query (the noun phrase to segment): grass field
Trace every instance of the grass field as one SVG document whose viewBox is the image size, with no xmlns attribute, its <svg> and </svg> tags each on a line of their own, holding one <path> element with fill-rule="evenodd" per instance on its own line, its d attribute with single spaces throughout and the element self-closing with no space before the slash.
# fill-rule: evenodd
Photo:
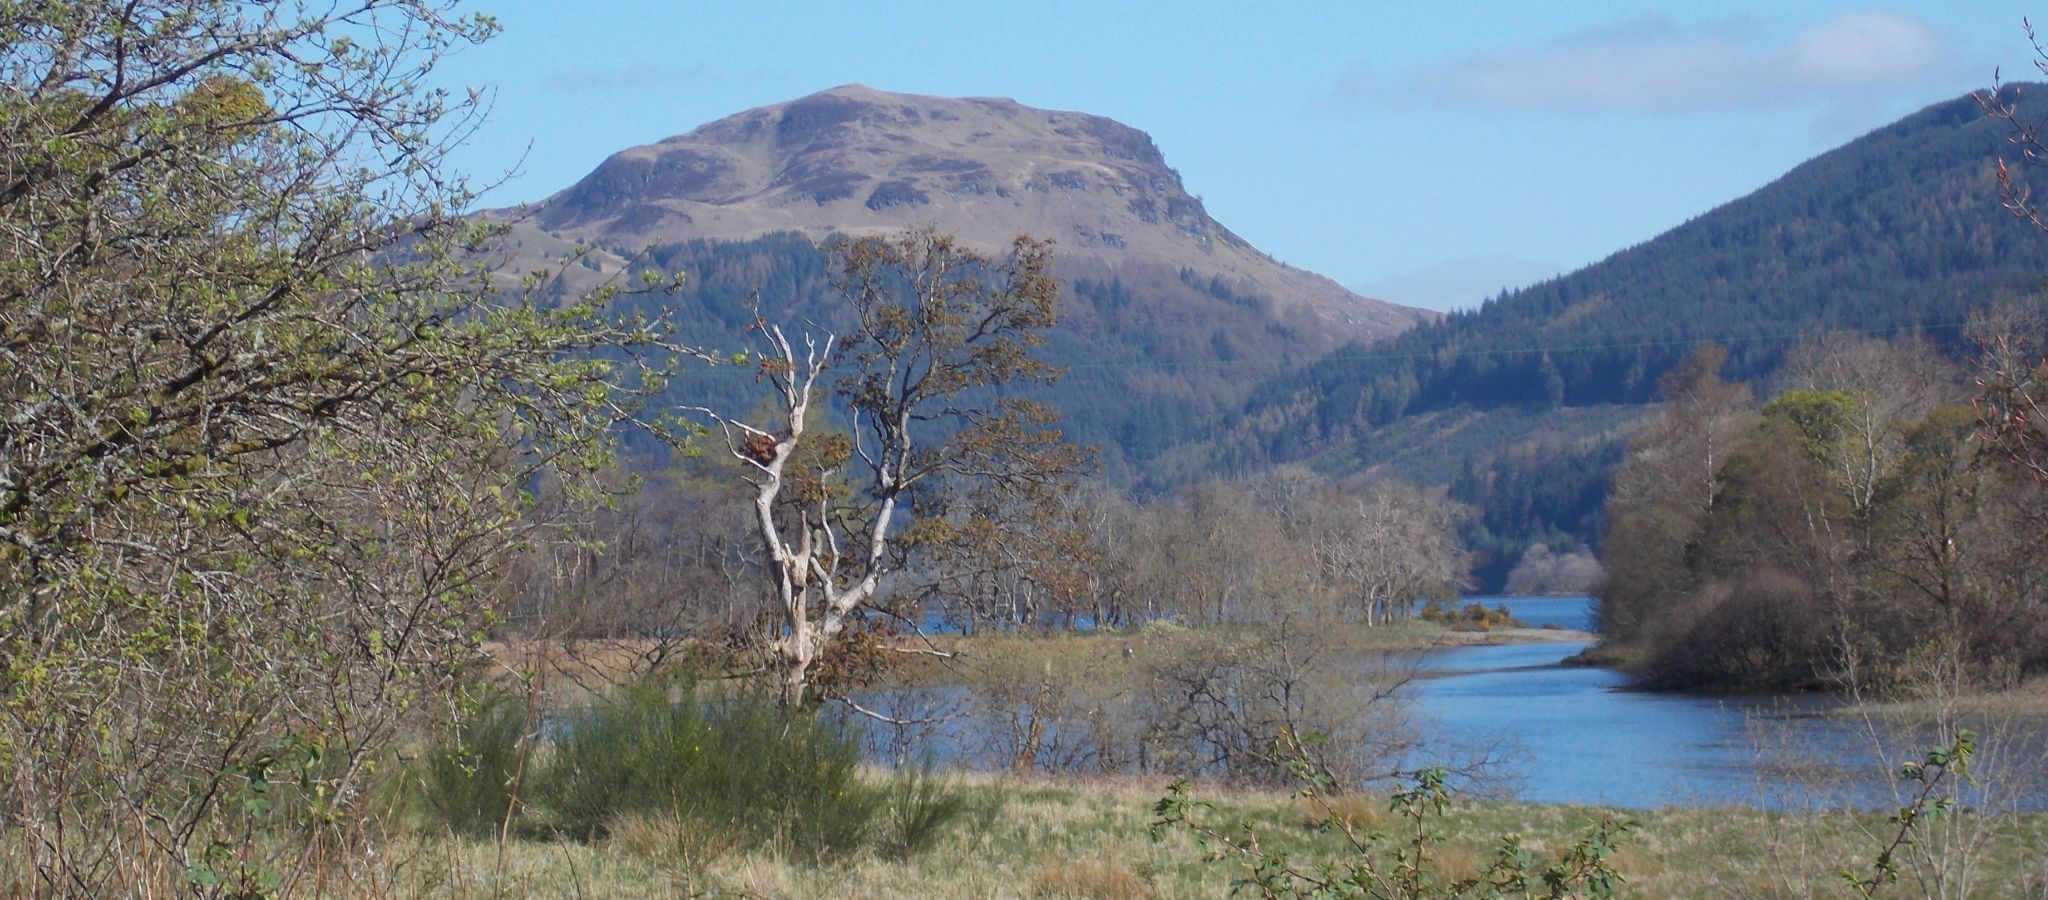
<svg viewBox="0 0 2048 900">
<path fill-rule="evenodd" d="M 529 816 L 502 842 L 402 824 L 386 829 L 376 858 L 332 874 L 335 895 L 426 897 L 1023 897 L 1146 898 L 1227 896 L 1248 871 L 1239 859 L 1211 860 L 1185 829 L 1154 835 L 1154 806 L 1167 790 L 1163 778 L 1011 776 L 963 772 L 947 779 L 969 798 L 968 810 L 919 851 L 903 857 L 872 847 L 818 862 L 669 815 L 613 821 L 607 837 L 587 842 L 549 833 L 547 814 Z M 1898 832 L 1883 813 L 1818 812 L 1788 815 L 1743 808 L 1624 810 L 1458 798 L 1433 826 L 1441 836 L 1431 867 L 1449 879 L 1472 875 L 1492 857 L 1501 837 L 1517 835 L 1542 864 L 1610 814 L 1636 820 L 1612 862 L 1625 879 L 1624 897 L 1853 897 L 1843 871 L 1868 877 L 1877 854 Z M 1966 812 L 1928 823 L 1901 850 L 1899 877 L 1879 897 L 2048 897 L 2048 813 L 1984 816 Z M 960 656 L 957 662 L 928 662 L 899 676 L 919 684 L 951 684 L 978 659 L 995 659 L 1018 671 L 1090 670 L 1090 663 L 1173 650 L 1175 634 L 1127 632 L 937 637 L 934 647 Z M 1320 825 L 1326 816 L 1290 792 L 1198 785 L 1204 821 L 1227 833 L 1250 822 L 1266 848 L 1286 851 L 1309 865 L 1350 859 L 1349 844 Z M 1577 633 L 1546 631 L 1453 632 L 1439 625 L 1411 622 L 1334 637 L 1349 651 L 1400 650 L 1447 644 L 1581 638 Z M 1331 805 L 1362 828 L 1406 833 L 1382 796 L 1350 796 Z M 2004 699 L 2032 709 L 2039 684 Z"/>
<path fill-rule="evenodd" d="M 1052 782 L 965 775 L 962 785 L 981 806 L 923 852 L 904 860 L 869 852 L 822 865 L 791 862 L 771 846 L 720 846 L 715 837 L 688 834 L 673 822 L 630 822 L 603 842 L 588 844 L 529 835 L 498 843 L 428 833 L 399 836 L 391 846 L 406 863 L 384 883 L 355 885 L 378 895 L 430 897 L 979 897 L 1153 898 L 1227 896 L 1246 870 L 1232 860 L 1209 861 L 1185 831 L 1154 838 L 1150 824 L 1164 784 L 1118 779 Z M 1780 816 L 1744 809 L 1671 809 L 1633 813 L 1640 826 L 1626 837 L 1613 865 L 1626 877 L 1622 897 L 1796 897 L 1848 895 L 1838 870 L 1865 872 L 1890 835 L 1884 815 Z M 1902 879 L 1879 896 L 2038 897 L 2048 890 L 2048 815 L 1977 819 L 1965 814 L 1929 830 L 1905 855 Z M 1489 858 L 1500 835 L 1517 834 L 1539 858 L 1555 853 L 1610 811 L 1597 808 L 1490 801 L 1454 802 L 1443 819 L 1435 866 L 1448 876 L 1468 875 Z M 1215 805 L 1203 815 L 1218 825 L 1252 822 L 1269 848 L 1286 849 L 1308 859 L 1342 859 L 1347 851 L 1340 837 L 1315 828 L 1320 815 L 1290 793 L 1197 788 L 1197 796 Z M 1382 798 L 1353 797 L 1332 804 L 1364 828 L 1399 826 Z"/>
</svg>

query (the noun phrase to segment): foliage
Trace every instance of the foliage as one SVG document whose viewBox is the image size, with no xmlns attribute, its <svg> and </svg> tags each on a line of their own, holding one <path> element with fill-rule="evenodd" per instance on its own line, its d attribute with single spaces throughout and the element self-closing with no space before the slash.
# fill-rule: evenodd
<svg viewBox="0 0 2048 900">
<path fill-rule="evenodd" d="M 1542 594 L 1586 594 L 1602 578 L 1603 572 L 1599 563 L 1588 549 L 1573 550 L 1560 554 L 1553 553 L 1547 544 L 1537 543 L 1527 547 L 1508 575 L 1505 585 L 1506 592 L 1513 595 Z"/>
<path fill-rule="evenodd" d="M 1985 336 L 1978 342 L 1976 383 L 1980 390 L 1978 405 L 1988 443 L 2009 465 L 2039 486 L 2048 486 L 2048 348 L 2048 325 L 2035 316 L 2010 321 L 1998 333 Z"/>
<path fill-rule="evenodd" d="M 2008 145 L 2000 123 L 1984 118 L 1974 97 L 1939 103 L 1810 161 L 1756 192 L 1577 272 L 1511 293 L 1404 334 L 1385 347 L 1345 350 L 1262 391 L 1247 418 L 1315 396 L 1312 415 L 1285 420 L 1290 444 L 1339 439 L 1403 415 L 1458 406 L 1546 406 L 1649 401 L 1657 379 L 1707 339 L 1729 344 L 1731 376 L 1748 381 L 1770 373 L 1801 336 L 1836 330 L 1940 328 L 1951 334 L 1970 310 L 1955 298 L 1980 306 L 2029 287 L 2048 264 L 2048 249 L 1987 219 L 1996 189 L 1992 164 Z"/>
<path fill-rule="evenodd" d="M 2048 623 L 2042 620 L 2043 536 L 2022 468 L 1998 465 L 2001 450 L 1986 435 L 1981 411 L 1952 401 L 1969 391 L 1952 368 L 1927 365 L 1924 347 L 1839 339 L 1807 350 L 1792 372 L 1797 385 L 1754 413 L 1743 396 L 1694 377 L 1695 391 L 1674 395 L 1663 416 L 1633 442 L 1608 504 L 1607 581 L 1598 591 L 1600 620 L 1608 640 L 1644 652 L 1643 674 L 1667 685 L 1698 688 L 1819 687 L 1854 674 L 1870 685 L 1894 681 L 1884 670 L 1904 666 L 1914 648 L 1930 642 L 1955 643 L 1985 679 L 2048 669 Z"/>
<path fill-rule="evenodd" d="M 1583 592 L 1598 568 L 1590 549 L 1599 540 L 1610 473 L 1624 456 L 1625 441 L 1605 434 L 1573 442 L 1534 439 L 1488 455 L 1482 451 L 1468 456 L 1447 489 L 1450 498 L 1473 508 L 1475 514 L 1461 526 L 1459 537 L 1479 559 L 1475 579 L 1485 589 L 1504 590 L 1508 593 L 1547 592 Z M 1526 563 L 1523 579 L 1554 583 L 1559 586 L 1532 591 L 1509 585 L 1514 573 Z M 1526 555 L 1541 546 L 1541 555 L 1555 554 L 1552 565 Z"/>
<path fill-rule="evenodd" d="M 1130 624 L 1168 617 L 1185 624 L 1339 620 L 1374 625 L 1411 617 L 1416 604 L 1431 597 L 1452 596 L 1465 584 L 1472 560 L 1457 541 L 1456 529 L 1469 512 L 1440 493 L 1389 480 L 1347 485 L 1290 466 L 1240 482 L 1204 482 L 1142 506 L 1099 497 L 1089 518 L 1091 536 L 1100 549 L 1087 573 L 1097 624 Z"/>
<path fill-rule="evenodd" d="M 981 831 L 1000 813 L 1001 799 L 980 797 L 937 776 L 932 762 L 928 758 L 922 767 L 903 767 L 889 777 L 886 811 L 877 830 L 875 845 L 885 858 L 899 860 L 908 858 L 929 848 L 956 822 L 979 823 Z"/>
<path fill-rule="evenodd" d="M 1960 327 L 1973 311 L 2029 294 L 2048 264 L 2048 246 L 1997 223 L 2000 156 L 2012 152 L 2007 126 L 1984 115 L 1976 98 L 1963 97 L 1929 107 L 1803 164 L 1757 191 L 1578 271 L 1500 295 L 1473 310 L 1455 312 L 1378 344 L 1348 346 L 1270 378 L 1249 393 L 1243 405 L 1207 428 L 1183 427 L 1199 443 L 1161 455 L 1163 460 L 1199 458 L 1208 471 L 1251 471 L 1274 464 L 1309 460 L 1356 469 L 1400 462 L 1381 435 L 1419 420 L 1444 423 L 1501 414 L 1567 423 L 1576 408 L 1650 404 L 1660 377 L 1710 341 L 1727 347 L 1729 379 L 1760 382 L 1776 374 L 1800 343 L 1830 333 L 1931 336 L 1935 352 L 1957 359 L 1966 353 Z M 1557 468 L 1506 494 L 1487 490 L 1489 472 L 1530 464 L 1484 446 L 1455 454 L 1472 462 L 1452 496 L 1480 510 L 1486 530 L 1468 529 L 1465 539 L 1488 559 L 1480 582 L 1496 590 L 1520 553 L 1532 543 L 1592 545 L 1604 531 L 1598 512 L 1605 477 L 1619 461 L 1618 442 L 1591 449 L 1597 464 L 1557 458 Z M 1532 517 L 1515 495 L 1526 489 L 1541 494 Z M 1500 444 L 1517 446 L 1541 425 Z M 1997 97 L 2013 101 L 2020 86 L 2010 86 Z"/>
<path fill-rule="evenodd" d="M 1193 798 L 1187 780 L 1176 780 L 1155 807 L 1154 835 L 1174 828 L 1192 832 L 1211 859 L 1236 858 L 1246 866 L 1247 876 L 1236 885 L 1264 897 L 1373 898 L 1467 897 L 1616 897 L 1623 878 L 1610 861 L 1622 838 L 1636 827 L 1634 821 L 1607 816 L 1546 865 L 1524 847 L 1519 835 L 1503 835 L 1491 861 L 1469 878 L 1447 878 L 1437 871 L 1432 856 L 1444 837 L 1431 823 L 1443 816 L 1452 798 L 1445 769 L 1434 768 L 1417 771 L 1413 785 L 1392 795 L 1390 808 L 1402 821 L 1398 836 L 1363 828 L 1329 806 L 1331 783 L 1308 762 L 1307 747 L 1323 739 L 1319 735 L 1286 736 L 1278 743 L 1295 761 L 1293 769 L 1303 785 L 1299 795 L 1322 811 L 1324 827 L 1339 830 L 1354 855 L 1335 862 L 1301 863 L 1288 853 L 1263 846 L 1259 831 L 1248 822 L 1232 830 L 1208 824 L 1199 817 L 1207 805 Z"/>
<path fill-rule="evenodd" d="M 418 762 L 418 798 L 428 816 L 457 834 L 487 835 L 496 831 L 518 812 L 517 789 L 532 743 L 528 710 L 511 694 L 500 694 L 487 698 L 455 725 L 447 739 L 430 745 Z"/>
<path fill-rule="evenodd" d="M 841 856 L 871 845 L 894 857 L 920 852 L 955 822 L 978 811 L 976 804 L 926 770 L 909 769 L 880 784 L 860 777 L 861 730 L 845 716 L 817 710 L 782 709 L 767 691 L 728 691 L 687 681 L 651 678 L 626 686 L 589 711 L 557 721 L 553 749 L 535 777 L 535 803 L 551 826 L 585 840 L 608 834 L 621 820 L 671 816 L 681 829 L 700 834 L 732 833 L 751 843 L 771 843 L 798 857 L 813 860 Z"/>
<path fill-rule="evenodd" d="M 556 634 L 575 639 L 561 647 L 572 654 L 586 647 L 635 648 L 635 671 L 652 671 L 684 654 L 728 655 L 740 652 L 762 609 L 763 592 L 755 542 L 749 540 L 749 511 L 726 460 L 696 456 L 616 482 L 622 493 L 590 516 L 586 531 L 592 543 L 551 544 L 523 553 L 510 570 L 493 634 L 513 639 Z"/>
<path fill-rule="evenodd" d="M 439 165 L 476 119 L 475 100 L 421 87 L 437 58 L 451 46 L 488 37 L 493 24 L 430 0 L 370 0 L 341 7 L 147 0 L 133 3 L 5 4 L 0 16 L 0 390 L 0 690 L 0 830 L 44 891 L 118 894 L 123 859 L 189 860 L 194 880 L 211 891 L 291 890 L 322 848 L 349 843 L 362 825 L 351 812 L 399 724 L 432 715 L 474 653 L 503 564 L 521 548 L 567 536 L 560 527 L 595 499 L 590 475 L 608 463 L 609 429 L 634 411 L 620 365 L 662 338 L 657 328 L 606 313 L 610 290 L 538 304 L 520 286 L 495 282 L 468 259 L 493 230 L 456 218 L 471 193 Z"/>
<path fill-rule="evenodd" d="M 1686 566 L 1686 547 L 1712 504 L 1715 478 L 1726 461 L 1732 434 L 1747 426 L 1747 387 L 1728 383 L 1718 373 L 1726 354 L 1710 349 L 1701 353 L 1680 374 L 1665 376 L 1667 413 L 1630 441 L 1629 462 L 1615 473 L 1607 501 L 1606 532 L 1601 547 L 1609 575 L 1600 593 L 1597 613 L 1601 632 L 1625 639 L 1646 626 L 1648 610 L 1660 608 L 1693 587 Z"/>
<path fill-rule="evenodd" d="M 1316 731 L 1337 736 L 1311 749 L 1317 769 L 1343 785 L 1362 786 L 1391 778 L 1398 761 L 1414 751 L 1420 737 L 1401 692 L 1419 664 L 1419 654 L 1403 650 L 1362 651 L 1336 637 L 1340 629 L 1330 621 L 1290 617 L 1266 625 L 1192 629 L 1161 622 L 1107 641 L 1067 637 L 1037 652 L 1023 646 L 971 656 L 963 662 L 978 734 L 955 742 L 962 757 L 984 768 L 1077 775 L 1179 773 L 1243 784 L 1273 784 L 1291 781 L 1286 759 L 1274 757 L 1267 735 L 1282 731 Z"/>
<path fill-rule="evenodd" d="M 583 714 L 562 720 L 547 764 L 536 780 L 536 802 L 546 808 L 555 826 L 581 839 L 602 836 L 615 817 L 670 810 L 706 828 L 742 830 L 757 840 L 786 840 L 795 852 L 824 856 L 858 847 L 879 809 L 878 796 L 856 784 L 860 734 L 839 716 L 794 711 L 786 720 L 769 700 L 754 695 L 710 696 L 690 683 L 652 677 L 627 686 Z"/>
<path fill-rule="evenodd" d="M 1478 603 L 1467 603 L 1461 609 L 1449 601 L 1433 600 L 1425 605 L 1419 616 L 1422 620 L 1452 626 L 1454 630 L 1490 631 L 1497 627 L 1527 627 L 1527 624 L 1515 618 L 1504 602 L 1491 610 Z"/>
<path fill-rule="evenodd" d="M 1112 271 L 1082 262 L 1060 266 L 1062 326 L 1048 330 L 1035 355 L 1066 373 L 1058 382 L 1014 386 L 1012 392 L 1061 411 L 1065 435 L 1079 445 L 1097 447 L 1111 480 L 1146 491 L 1166 489 L 1243 468 L 1165 459 L 1194 435 L 1209 435 L 1261 382 L 1299 366 L 1328 345 L 1327 329 L 1307 309 L 1277 309 L 1270 299 L 1212 277 L 1133 260 Z M 720 346 L 744 331 L 752 320 L 748 298 L 771 298 L 778 312 L 838 334 L 848 333 L 852 319 L 834 283 L 830 252 L 795 233 L 778 233 L 741 241 L 690 241 L 649 248 L 647 258 L 657 269 L 684 274 L 687 302 L 673 307 L 677 334 L 691 343 Z M 698 367 L 678 372 L 664 392 L 666 404 L 745 411 L 760 394 L 751 371 Z M 652 441 L 634 441 L 636 452 L 659 449 Z M 638 248 L 610 247 L 621 254 Z"/>
</svg>

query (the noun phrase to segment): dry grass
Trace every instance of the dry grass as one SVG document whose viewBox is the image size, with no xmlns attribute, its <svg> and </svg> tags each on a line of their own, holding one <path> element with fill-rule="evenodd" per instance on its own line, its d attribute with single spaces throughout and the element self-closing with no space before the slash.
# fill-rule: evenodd
<svg viewBox="0 0 2048 900">
<path fill-rule="evenodd" d="M 673 812 L 621 816 L 610 822 L 605 842 L 606 850 L 640 858 L 694 875 L 707 871 L 711 865 L 731 855 L 740 847 L 740 835 L 729 830 L 711 829 Z"/>
<path fill-rule="evenodd" d="M 1120 898 L 1228 896 L 1245 870 L 1230 861 L 1208 862 L 1187 834 L 1175 830 L 1154 841 L 1149 825 L 1164 785 L 1144 779 L 1043 780 L 980 774 L 959 777 L 965 789 L 1003 803 L 995 820 L 954 827 L 925 852 L 900 861 L 869 853 L 831 864 L 809 865 L 768 846 L 747 846 L 700 834 L 658 817 L 619 821 L 607 842 L 592 844 L 529 835 L 506 844 L 422 831 L 396 831 L 379 842 L 375 855 L 338 862 L 313 897 L 582 897 L 669 898 L 697 896 L 919 898 Z M 1747 809 L 1673 809 L 1636 813 L 1641 827 L 1625 837 L 1615 865 L 1628 880 L 1621 894 L 1631 897 L 1807 897 L 1839 894 L 1839 869 L 1868 866 L 1885 825 L 1882 814 L 1781 816 Z M 1516 833 L 1539 861 L 1552 859 L 1608 811 L 1589 807 L 1455 800 L 1438 826 L 1444 837 L 1431 868 L 1447 877 L 1469 877 L 1492 858 L 1500 836 Z M 1287 851 L 1306 864 L 1346 859 L 1350 851 L 1341 835 L 1329 833 L 1288 792 L 1201 786 L 1196 798 L 1214 805 L 1201 816 L 1226 830 L 1246 820 L 1258 828 L 1266 847 Z M 1994 819 L 1991 838 L 1976 854 L 1969 896 L 2038 898 L 2048 891 L 2048 813 Z M 1383 799 L 1364 793 L 1333 798 L 1331 805 L 1367 830 L 1406 833 Z M 1911 864 L 1893 896 L 1940 895 L 1917 879 Z M 182 885 L 165 882 L 161 894 L 177 895 Z M 0 855 L 0 874 L 11 861 Z"/>
<path fill-rule="evenodd" d="M 1124 656 L 1183 651 L 1191 635 L 1218 640 L 1258 640 L 1260 625 L 1233 625 L 1188 629 L 1164 622 L 1147 627 L 1115 631 L 1061 632 L 1009 631 L 967 635 L 904 636 L 898 640 L 906 649 L 942 651 L 956 656 L 952 661 L 922 653 L 903 653 L 891 675 L 892 682 L 907 685 L 949 685 L 967 680 L 975 661 L 997 659 L 1035 671 L 1048 666 L 1056 671 Z M 642 676 L 658 662 L 686 662 L 701 669 L 744 668 L 755 663 L 727 648 L 710 647 L 688 641 L 667 645 L 639 638 L 493 641 L 484 645 L 485 655 L 494 662 L 491 675 L 509 681 L 528 673 L 550 687 L 547 706 L 580 706 L 592 696 Z M 1571 630 L 1497 627 L 1487 631 L 1460 631 L 1441 624 L 1412 619 L 1376 626 L 1340 622 L 1328 634 L 1345 653 L 1369 653 L 1479 644 L 1537 643 L 1592 640 L 1592 635 Z M 2048 698 L 2048 687 L 2038 693 Z"/>
<path fill-rule="evenodd" d="M 2048 675 L 2036 675 L 2019 684 L 2004 689 L 1971 692 L 1959 698 L 1944 698 L 1921 700 L 1873 700 L 1834 711 L 1835 716 L 1905 719 L 1928 718 L 1940 713 L 1986 718 L 2048 719 Z"/>
<path fill-rule="evenodd" d="M 933 636 L 930 646 L 955 655 L 951 661 L 934 661 L 930 656 L 916 657 L 923 663 L 897 673 L 897 682 L 909 685 L 957 684 L 970 679 L 977 661 L 1001 660 L 1005 670 L 1058 673 L 1119 660 L 1127 655 L 1141 660 L 1163 653 L 1172 654 L 1218 642 L 1263 640 L 1262 625 L 1241 625 L 1189 628 L 1163 622 L 1144 627 L 1119 631 L 1069 632 L 1008 632 Z M 1410 619 L 1379 626 L 1365 626 L 1354 623 L 1337 623 L 1323 632 L 1333 651 L 1356 654 L 1425 649 L 1455 645 L 1554 642 L 1590 640 L 1592 636 L 1582 632 L 1552 629 L 1498 628 L 1489 633 L 1455 631 L 1442 624 Z"/>
<path fill-rule="evenodd" d="M 599 847 L 531 841 L 514 844 L 507 879 L 512 896 L 550 896 L 556 890 L 587 896 L 664 897 L 695 891 L 795 898 L 877 897 L 1106 898 L 1227 896 L 1244 869 L 1228 861 L 1209 863 L 1185 832 L 1170 832 L 1155 842 L 1149 827 L 1162 784 L 1120 777 L 1057 782 L 978 774 L 961 779 L 968 789 L 1002 796 L 1003 812 L 989 827 L 956 829 L 928 852 L 900 862 L 865 856 L 836 866 L 810 867 L 765 848 L 736 848 L 697 875 L 612 845 Z M 1779 816 L 1748 809 L 1671 809 L 1638 813 L 1640 829 L 1626 837 L 1615 865 L 1627 879 L 1624 897 L 1826 896 L 1839 884 L 1838 869 L 1868 865 L 1882 815 Z M 1433 869 L 1446 877 L 1470 877 L 1492 858 L 1500 836 L 1517 833 L 1539 861 L 1554 858 L 1607 811 L 1590 807 L 1459 801 L 1439 824 L 1445 840 L 1434 849 Z M 1247 820 L 1259 829 L 1266 846 L 1296 854 L 1303 862 L 1344 859 L 1348 851 L 1342 836 L 1319 830 L 1296 798 L 1287 792 L 1203 787 L 1196 796 L 1214 805 L 1203 817 L 1226 828 Z M 1972 896 L 2038 897 L 2048 890 L 2048 814 L 2005 817 L 1978 861 Z M 1330 803 L 1365 829 L 1401 833 L 1381 797 L 1350 794 Z M 461 883 L 472 897 L 489 887 L 489 844 L 461 844 L 474 880 Z M 1896 896 L 1922 896 L 1910 873 Z"/>
<path fill-rule="evenodd" d="M 1042 856 L 1032 874 L 1031 893 L 1033 897 L 1050 898 L 1075 898 L 1079 900 L 1144 900 L 1158 896 L 1156 889 L 1148 877 L 1134 871 L 1120 861 L 1106 858 L 1088 859 L 1056 859 L 1050 855 Z"/>
<path fill-rule="evenodd" d="M 1447 881 L 1454 881 L 1476 877 L 1487 860 L 1482 854 L 1462 846 L 1446 846 L 1437 849 L 1431 859 L 1432 869 L 1438 877 Z"/>
<path fill-rule="evenodd" d="M 1383 796 L 1351 793 L 1314 798 L 1303 797 L 1297 800 L 1303 826 L 1309 828 L 1319 828 L 1327 825 L 1332 828 L 1348 827 L 1356 832 L 1366 832 L 1385 828 L 1390 818 L 1389 800 Z"/>
</svg>

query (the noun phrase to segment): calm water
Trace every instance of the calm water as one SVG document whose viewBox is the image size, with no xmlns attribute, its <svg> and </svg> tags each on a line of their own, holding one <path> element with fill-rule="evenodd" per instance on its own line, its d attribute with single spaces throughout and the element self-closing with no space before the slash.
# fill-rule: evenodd
<svg viewBox="0 0 2048 900">
<path fill-rule="evenodd" d="M 1736 701 L 1628 691 L 1626 678 L 1612 670 L 1562 667 L 1559 661 L 1586 648 L 1586 642 L 1460 647 L 1432 654 L 1423 667 L 1430 675 L 1409 688 L 1421 714 L 1436 721 L 1446 739 L 1468 745 L 1505 744 L 1511 752 L 1508 769 L 1520 798 L 1540 802 L 1600 803 L 1632 807 L 1748 802 L 1754 794 L 1754 756 L 1750 734 L 1752 716 L 1764 727 L 1826 732 L 1830 743 L 1844 738 L 1844 725 L 1803 715 L 1811 709 L 1781 709 L 1769 701 Z"/>
<path fill-rule="evenodd" d="M 1837 702 L 1820 696 L 1721 698 L 1630 690 L 1626 677 L 1609 669 L 1563 667 L 1559 662 L 1589 646 L 1585 641 L 1448 648 L 1429 652 L 1420 662 L 1421 676 L 1404 689 L 1420 718 L 1436 729 L 1422 754 L 1406 763 L 1415 766 L 1454 762 L 1480 746 L 1495 748 L 1504 761 L 1493 772 L 1511 795 L 1534 802 L 1603 804 L 1635 808 L 1742 804 L 1780 807 L 1804 805 L 1890 807 L 1898 804 L 1883 778 L 1904 756 L 1885 762 L 1883 752 L 1916 754 L 1937 740 L 1933 734 L 1905 734 L 1876 739 L 1858 717 L 1825 715 Z M 1982 761 L 1996 805 L 2048 810 L 2048 727 L 2034 721 L 2014 735 L 1987 736 Z M 1591 602 L 1585 597 L 1468 597 L 1490 608 L 1504 603 L 1519 620 L 1575 630 L 1591 629 Z M 898 715 L 915 716 L 933 708 L 964 711 L 968 704 L 959 688 L 868 695 L 861 702 Z M 983 722 L 958 717 L 921 740 L 943 762 L 963 762 L 959 749 Z M 1834 768 L 1835 786 L 1795 792 L 1783 772 L 1789 763 L 1807 773 Z M 874 729 L 869 735 L 876 758 L 889 758 L 887 729 Z"/>
<path fill-rule="evenodd" d="M 1489 609 L 1505 605 L 1514 617 L 1535 627 L 1554 626 L 1566 629 L 1589 632 L 1594 630 L 1592 601 L 1585 596 L 1529 597 L 1503 596 L 1479 596 L 1462 598 L 1459 604 L 1477 603 Z"/>
<path fill-rule="evenodd" d="M 1419 711 L 1437 722 L 1443 738 L 1465 745 L 1504 744 L 1513 751 L 1507 768 L 1517 797 L 1536 802 L 1597 803 L 1640 808 L 1668 805 L 1705 806 L 1739 803 L 1777 806 L 1809 800 L 1881 807 L 1893 803 L 1883 781 L 1882 745 L 1902 751 L 1931 743 L 1935 736 L 1904 734 L 1875 741 L 1860 718 L 1822 716 L 1837 702 L 1825 697 L 1719 698 L 1629 690 L 1625 676 L 1607 669 L 1562 667 L 1560 661 L 1586 648 L 1583 642 L 1462 647 L 1433 652 L 1422 664 L 1428 676 L 1413 683 L 1409 692 Z M 1838 767 L 1858 783 L 1825 797 L 1786 792 L 1774 766 L 1785 757 L 1759 747 L 1791 747 Z M 1590 602 L 1585 598 L 1474 598 L 1490 607 L 1505 601 L 1517 617 L 1538 625 L 1549 622 L 1580 630 L 1590 626 Z M 2008 774 L 1998 789 L 2028 808 L 2048 808 L 2048 788 L 2038 750 L 2022 761 L 1997 760 Z M 2042 728 L 2036 723 L 2026 727 L 2039 748 Z"/>
</svg>

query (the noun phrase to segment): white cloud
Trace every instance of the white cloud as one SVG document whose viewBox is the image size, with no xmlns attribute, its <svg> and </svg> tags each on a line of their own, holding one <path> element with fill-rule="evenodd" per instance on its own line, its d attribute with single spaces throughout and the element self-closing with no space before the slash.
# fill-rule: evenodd
<svg viewBox="0 0 2048 900">
<path fill-rule="evenodd" d="M 1945 56 L 1936 35 L 1926 23 L 1907 15 L 1884 13 L 1856 13 L 1835 18 L 1799 32 L 1782 49 L 1782 67 L 1792 76 L 1819 86 L 1865 87 L 1908 83 L 1942 68 Z"/>
<path fill-rule="evenodd" d="M 1412 102 L 1565 111 L 1694 111 L 1788 105 L 1818 98 L 1837 100 L 1925 83 L 1949 74 L 1948 55 L 1936 30 L 1919 18 L 1899 13 L 1861 12 L 1831 18 L 1776 41 L 1765 37 L 1758 23 L 1737 19 L 1685 26 L 1660 17 L 1639 18 L 1533 45 L 1497 47 L 1450 61 L 1381 76 L 1353 68 L 1340 77 L 1332 95 L 1341 104 Z"/>
</svg>

